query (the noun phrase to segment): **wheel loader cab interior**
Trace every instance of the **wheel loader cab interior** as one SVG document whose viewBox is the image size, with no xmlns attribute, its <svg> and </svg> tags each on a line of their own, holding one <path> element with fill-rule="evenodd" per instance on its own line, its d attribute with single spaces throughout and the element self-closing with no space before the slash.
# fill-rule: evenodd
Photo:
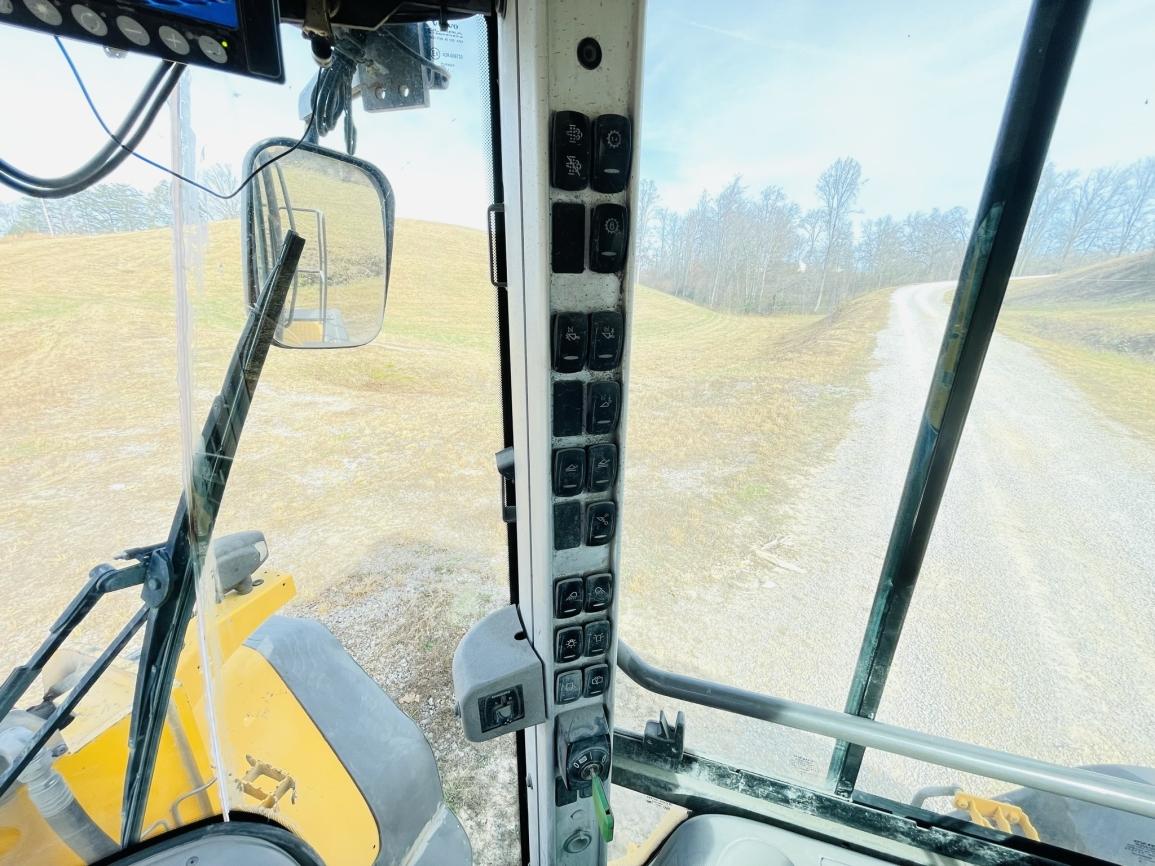
<svg viewBox="0 0 1155 866">
<path fill-rule="evenodd" d="M 1152 338 L 1155 315 L 1155 126 L 1127 80 L 1155 74 L 1136 37 L 1155 17 L 1120 0 L 1055 0 L 916 10 L 592 0 L 0 0 L 0 56 L 10 55 L 14 122 L 0 130 L 0 340 L 10 346 L 3 430 L 0 593 L 0 866 L 199 866 L 243 862 L 259 866 L 867 866 L 875 863 L 1151 866 L 1155 847 L 1151 544 L 1140 506 L 1155 501 Z M 1072 490 L 1058 509 L 1030 465 L 1056 465 Z M 68 98 L 40 70 L 60 60 Z M 71 129 L 70 97 L 95 138 Z M 937 122 L 952 140 L 923 141 Z"/>
</svg>

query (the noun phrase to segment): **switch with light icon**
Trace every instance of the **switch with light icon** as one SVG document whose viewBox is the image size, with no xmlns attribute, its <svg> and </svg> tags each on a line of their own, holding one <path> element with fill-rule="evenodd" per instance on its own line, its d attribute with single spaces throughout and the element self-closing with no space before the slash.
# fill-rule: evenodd
<svg viewBox="0 0 1155 866">
<path fill-rule="evenodd" d="M 625 265 L 629 231 L 627 210 L 622 204 L 605 203 L 594 206 L 590 222 L 590 244 L 589 269 L 599 273 L 614 273 L 623 270 Z"/>
</svg>

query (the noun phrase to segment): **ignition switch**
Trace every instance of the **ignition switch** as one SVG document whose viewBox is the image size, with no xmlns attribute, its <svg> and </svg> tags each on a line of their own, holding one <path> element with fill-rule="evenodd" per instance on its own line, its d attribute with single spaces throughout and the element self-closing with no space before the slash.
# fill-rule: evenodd
<svg viewBox="0 0 1155 866">
<path fill-rule="evenodd" d="M 575 789 L 590 785 L 595 775 L 604 779 L 608 777 L 610 762 L 610 749 L 608 737 L 601 735 L 579 741 L 570 747 L 566 768 L 568 788 Z"/>
</svg>

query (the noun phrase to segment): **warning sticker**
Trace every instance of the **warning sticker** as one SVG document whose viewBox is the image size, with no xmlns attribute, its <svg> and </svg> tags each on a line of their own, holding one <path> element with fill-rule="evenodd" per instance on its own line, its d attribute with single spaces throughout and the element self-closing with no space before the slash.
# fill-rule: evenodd
<svg viewBox="0 0 1155 866">
<path fill-rule="evenodd" d="M 465 57 L 465 39 L 459 22 L 450 22 L 448 28 L 443 32 L 436 24 L 431 28 L 433 32 L 431 55 L 434 62 L 448 70 L 452 70 L 461 64 Z"/>
<path fill-rule="evenodd" d="M 1125 852 L 1135 857 L 1137 862 L 1143 864 L 1155 864 L 1155 843 L 1141 840 L 1133 840 L 1125 846 Z"/>
</svg>

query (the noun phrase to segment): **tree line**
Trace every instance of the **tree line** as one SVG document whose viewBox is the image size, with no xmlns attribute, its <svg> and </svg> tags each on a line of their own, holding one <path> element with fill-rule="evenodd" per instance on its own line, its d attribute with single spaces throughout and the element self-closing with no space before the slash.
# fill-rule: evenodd
<svg viewBox="0 0 1155 866">
<path fill-rule="evenodd" d="M 101 183 L 65 199 L 40 199 L 25 197 L 13 203 L 0 203 L 0 235 L 42 234 L 47 235 L 85 235 L 135 231 L 165 227 L 172 223 L 171 181 L 165 180 L 147 192 L 125 183 Z M 242 198 L 221 199 L 199 192 L 196 202 L 202 218 L 208 221 L 238 217 Z M 213 164 L 202 173 L 199 182 L 221 194 L 231 193 L 237 187 L 237 178 L 232 169 L 224 164 Z"/>
<path fill-rule="evenodd" d="M 865 181 L 859 161 L 844 156 L 825 168 L 815 184 L 816 207 L 805 209 L 775 185 L 751 191 L 738 175 L 714 195 L 704 190 L 696 204 L 682 213 L 662 206 L 660 192 L 652 179 L 641 182 L 634 221 L 642 282 L 709 307 L 736 312 L 827 311 L 864 292 L 885 286 L 956 278 L 969 237 L 973 218 L 961 207 L 863 219 L 857 205 Z M 1016 274 L 1052 273 L 1095 261 L 1155 249 L 1155 156 L 1121 167 L 1100 168 L 1086 173 L 1046 165 L 1024 236 Z"/>
</svg>

